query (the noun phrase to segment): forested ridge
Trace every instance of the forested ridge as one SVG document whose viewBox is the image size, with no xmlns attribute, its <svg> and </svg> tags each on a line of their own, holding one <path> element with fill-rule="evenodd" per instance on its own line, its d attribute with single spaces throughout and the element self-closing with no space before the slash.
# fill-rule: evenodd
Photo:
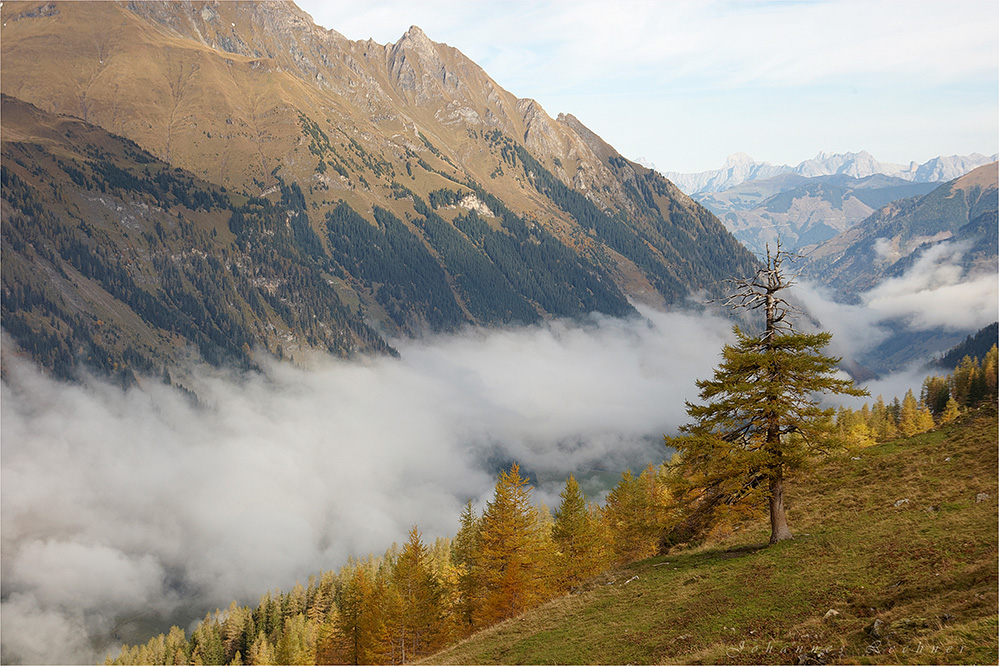
<svg viewBox="0 0 999 666">
<path fill-rule="evenodd" d="M 601 574 L 658 554 L 680 553 L 712 536 L 728 534 L 760 518 L 762 507 L 744 506 L 706 518 L 695 503 L 680 501 L 686 482 L 669 463 L 636 473 L 625 472 L 600 506 L 587 499 L 575 478 L 569 476 L 553 512 L 533 502 L 530 483 L 516 464 L 499 474 L 491 501 L 478 513 L 470 502 L 463 510 L 455 536 L 426 543 L 415 525 L 402 546 L 393 543 L 382 555 L 354 559 L 336 571 L 317 572 L 305 585 L 298 583 L 288 592 L 266 591 L 255 608 L 234 602 L 226 609 L 208 613 L 189 636 L 177 626 L 142 645 L 123 646 L 119 654 L 107 657 L 107 664 L 147 663 L 151 664 L 400 663 L 416 660 L 553 599 L 591 587 Z M 842 408 L 829 416 L 835 437 L 828 444 L 854 458 L 869 447 L 939 427 L 996 401 L 999 352 L 994 345 L 982 360 L 967 356 L 952 374 L 926 377 L 918 399 L 910 389 L 902 399 L 879 397 L 859 410 Z"/>
<path fill-rule="evenodd" d="M 154 158 L 134 143 L 76 119 L 50 115 L 6 95 L 3 99 L 6 133 L 3 148 L 3 322 L 15 343 L 54 376 L 69 379 L 85 368 L 128 386 L 140 375 L 166 376 L 178 360 L 199 359 L 210 364 L 254 368 L 259 351 L 284 359 L 310 347 L 343 356 L 361 352 L 393 353 L 385 341 L 388 336 L 453 331 L 464 325 L 532 324 L 551 317 L 580 317 L 594 312 L 623 317 L 635 312 L 622 286 L 622 261 L 638 267 L 666 303 L 680 304 L 693 289 L 718 290 L 720 277 L 751 268 L 752 261 L 716 221 L 697 218 L 700 207 L 674 208 L 666 182 L 651 172 L 633 177 L 628 189 L 635 203 L 631 214 L 613 216 L 555 178 L 525 148 L 497 130 L 489 135 L 492 147 L 558 209 L 578 221 L 585 234 L 557 232 L 533 217 L 519 214 L 452 163 L 424 137 L 431 154 L 406 163 L 408 178 L 346 136 L 344 150 L 315 122 L 301 114 L 299 122 L 310 152 L 369 190 L 377 185 L 362 176 L 386 180 L 384 204 L 358 211 L 343 198 L 317 202 L 316 182 L 304 187 L 273 170 L 273 186 L 256 196 L 215 186 Z M 426 177 L 451 184 L 421 196 L 414 188 Z M 618 170 L 632 169 L 622 160 L 614 163 Z"/>
<path fill-rule="evenodd" d="M 275 336 L 266 334 L 278 322 L 309 344 L 343 354 L 354 348 L 387 349 L 378 336 L 342 305 L 324 272 L 328 267 L 316 256 L 323 250 L 293 198 L 298 186 L 287 187 L 280 202 L 229 195 L 145 157 L 131 174 L 110 162 L 107 154 L 94 149 L 91 156 L 78 161 L 54 157 L 33 144 L 6 144 L 2 172 L 3 196 L 8 213 L 3 216 L 3 320 L 5 330 L 44 367 L 63 378 L 73 377 L 78 364 L 127 384 L 135 382 L 135 373 L 159 373 L 178 360 L 172 349 L 189 343 L 206 363 L 253 367 L 252 348 L 264 344 L 281 356 Z"/>
</svg>

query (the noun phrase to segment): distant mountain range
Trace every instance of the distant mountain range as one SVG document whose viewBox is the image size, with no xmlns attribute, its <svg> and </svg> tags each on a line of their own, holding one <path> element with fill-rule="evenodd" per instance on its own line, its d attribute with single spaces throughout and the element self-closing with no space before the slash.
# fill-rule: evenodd
<svg viewBox="0 0 999 666">
<path fill-rule="evenodd" d="M 943 156 L 934 158 L 922 164 L 911 162 L 908 166 L 878 161 L 865 150 L 858 153 L 830 154 L 820 153 L 813 159 L 803 161 L 796 166 L 782 165 L 773 165 L 767 162 L 758 162 L 745 153 L 732 154 L 721 169 L 695 173 L 663 172 L 665 176 L 686 193 L 700 200 L 696 195 L 727 190 L 748 181 L 764 180 L 785 174 L 793 174 L 807 178 L 835 175 L 843 175 L 858 179 L 879 174 L 917 183 L 942 182 L 954 179 L 978 167 L 999 159 L 999 155 L 986 156 L 975 153 L 969 156 Z"/>
<path fill-rule="evenodd" d="M 884 206 L 849 229 L 824 242 L 798 249 L 805 259 L 800 264 L 802 276 L 812 282 L 830 287 L 843 302 L 860 302 L 863 294 L 893 278 L 905 278 L 900 284 L 904 294 L 911 293 L 913 300 L 905 307 L 914 308 L 922 301 L 927 309 L 941 307 L 941 303 L 932 301 L 934 294 L 948 293 L 948 307 L 961 308 L 990 307 L 979 299 L 982 290 L 999 280 L 999 163 L 990 163 L 949 182 L 938 185 L 928 194 L 897 200 Z M 903 318 L 883 321 L 890 335 L 876 346 L 853 358 L 857 365 L 850 371 L 859 375 L 888 373 L 907 366 L 915 359 L 933 356 L 959 343 L 964 334 L 948 326 L 909 328 Z M 956 288 L 958 283 L 976 283 L 969 291 Z M 994 334 L 986 349 L 996 342 Z"/>
<path fill-rule="evenodd" d="M 874 175 L 859 179 L 844 175 L 823 176 L 808 178 L 795 174 L 784 174 L 766 180 L 748 181 L 722 192 L 697 195 L 703 204 L 717 214 L 731 232 L 750 250 L 763 254 L 768 243 L 772 245 L 779 238 L 786 249 L 795 250 L 828 240 L 869 216 L 880 207 L 898 199 L 925 194 L 937 187 L 939 183 L 912 183 L 892 176 Z"/>
<path fill-rule="evenodd" d="M 786 248 L 794 250 L 822 242 L 848 229 L 882 206 L 897 200 L 928 193 L 943 181 L 951 180 L 995 159 L 975 154 L 967 157 L 939 157 L 920 165 L 913 163 L 908 167 L 879 162 L 865 152 L 840 155 L 820 155 L 795 167 L 777 166 L 756 162 L 744 154 L 731 156 L 724 169 L 696 174 L 667 174 L 684 190 L 692 193 L 692 197 L 717 215 L 731 232 L 750 250 L 760 254 L 779 237 Z"/>
<path fill-rule="evenodd" d="M 382 350 L 391 336 L 453 330 L 465 324 L 504 325 L 597 313 L 633 314 L 632 302 L 681 307 L 691 295 L 717 293 L 726 278 L 752 273 L 756 259 L 708 212 L 659 174 L 627 159 L 569 114 L 552 119 L 536 102 L 509 94 L 457 49 L 432 41 L 415 25 L 391 45 L 352 41 L 318 26 L 291 2 L 3 2 L 2 13 L 3 315 L 3 327 L 33 359 L 63 377 L 80 364 L 130 380 L 134 371 L 160 373 L 185 356 L 250 366 L 260 351 L 286 356 L 311 347 L 343 354 Z"/>
</svg>

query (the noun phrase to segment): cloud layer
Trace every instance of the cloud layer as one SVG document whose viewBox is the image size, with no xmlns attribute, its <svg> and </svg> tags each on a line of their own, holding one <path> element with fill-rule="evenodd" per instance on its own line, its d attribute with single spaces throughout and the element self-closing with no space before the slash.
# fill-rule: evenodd
<svg viewBox="0 0 999 666">
<path fill-rule="evenodd" d="M 543 327 L 493 331 L 472 330 L 459 335 L 401 343 L 402 360 L 379 358 L 346 363 L 317 357 L 307 370 L 277 363 L 252 376 L 197 370 L 193 383 L 202 406 L 154 380 L 126 392 L 93 379 L 86 386 L 53 382 L 9 354 L 2 397 L 3 659 L 64 663 L 100 660 L 104 654 L 91 652 L 91 636 L 119 642 L 134 628 L 127 618 L 176 618 L 189 606 L 202 612 L 236 599 L 253 603 L 267 588 L 286 588 L 316 572 L 341 566 L 348 556 L 381 551 L 417 523 L 429 538 L 454 534 L 462 505 L 470 499 L 481 505 L 491 495 L 497 466 L 516 460 L 537 476 L 540 498 L 554 502 L 568 473 L 615 472 L 664 458 L 660 437 L 685 419 L 683 399 L 692 395 L 694 380 L 709 373 L 730 330 L 719 319 L 648 313 L 648 319 L 618 320 L 599 318 L 576 324 L 556 322 Z"/>
</svg>

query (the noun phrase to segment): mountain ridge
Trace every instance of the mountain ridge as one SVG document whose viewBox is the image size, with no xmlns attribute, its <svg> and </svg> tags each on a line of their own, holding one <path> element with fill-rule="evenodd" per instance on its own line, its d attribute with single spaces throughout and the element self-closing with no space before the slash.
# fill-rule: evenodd
<svg viewBox="0 0 999 666">
<path fill-rule="evenodd" d="M 996 160 L 998 155 L 987 156 L 976 153 L 966 156 L 951 155 L 935 157 L 922 164 L 912 161 L 907 165 L 880 162 L 865 150 L 857 153 L 828 154 L 821 151 L 815 158 L 802 161 L 797 166 L 775 165 L 765 162 L 758 162 L 745 153 L 736 153 L 728 157 L 725 164 L 719 169 L 693 173 L 669 171 L 662 174 L 691 196 L 725 191 L 747 181 L 765 180 L 784 174 L 796 174 L 807 178 L 841 174 L 860 179 L 877 174 L 891 176 L 912 182 L 942 182 L 952 180 L 980 166 Z"/>
<path fill-rule="evenodd" d="M 960 266 L 970 277 L 996 271 L 997 215 L 999 208 L 999 162 L 993 162 L 937 187 L 926 195 L 895 201 L 881 208 L 862 222 L 835 237 L 815 246 L 801 249 L 808 261 L 804 267 L 805 275 L 815 277 L 847 294 L 854 294 L 869 289 L 884 277 L 899 276 L 927 249 L 945 242 L 968 245 L 960 254 Z"/>
<path fill-rule="evenodd" d="M 721 192 L 697 195 L 700 202 L 719 217 L 730 231 L 747 247 L 757 253 L 764 252 L 767 243 L 773 244 L 778 237 L 786 248 L 793 251 L 802 247 L 815 245 L 844 231 L 866 218 L 879 208 L 899 199 L 926 194 L 936 187 L 938 183 L 916 183 L 892 176 L 875 174 L 858 179 L 844 174 L 808 177 L 792 173 L 785 173 L 768 179 L 747 181 Z"/>
<path fill-rule="evenodd" d="M 2 80 L 5 104 L 28 103 L 44 113 L 71 116 L 109 133 L 92 145 L 33 147 L 19 144 L 18 128 L 4 126 L 5 167 L 31 194 L 5 203 L 15 212 L 34 205 L 55 209 L 57 233 L 76 239 L 74 212 L 53 193 L 86 200 L 97 187 L 124 198 L 114 205 L 138 203 L 187 217 L 191 209 L 153 182 L 169 166 L 182 172 L 186 196 L 211 201 L 211 238 L 198 240 L 200 253 L 255 257 L 221 265 L 220 280 L 237 278 L 242 265 L 259 272 L 241 296 L 258 302 L 292 264 L 309 276 L 307 300 L 314 300 L 323 280 L 334 288 L 329 301 L 347 314 L 309 323 L 279 316 L 296 303 L 274 303 L 240 340 L 277 352 L 276 330 L 296 343 L 351 335 L 343 326 L 375 331 L 382 339 L 468 325 L 505 325 L 598 312 L 619 316 L 634 312 L 629 300 L 658 307 L 687 307 L 693 294 L 713 293 L 725 279 L 753 272 L 755 261 L 714 216 L 657 173 L 629 161 L 569 113 L 552 119 L 535 100 L 515 98 L 455 48 L 434 42 L 414 25 L 395 43 L 354 42 L 312 23 L 307 14 L 287 2 L 119 2 L 99 3 L 3 3 Z M 58 270 L 67 259 L 54 239 L 39 239 L 50 244 L 50 255 L 19 254 L 19 290 L 43 270 Z M 74 240 L 109 258 L 134 242 L 113 218 L 104 217 L 107 235 Z M 157 244 L 145 237 L 174 222 L 151 218 L 138 220 L 143 272 Z M 38 158 L 57 165 L 46 175 L 7 155 L 50 150 L 68 152 L 70 162 L 53 153 Z M 55 335 L 39 310 L 19 339 Z M 186 283 L 185 300 L 209 297 L 192 283 Z M 115 319 L 120 337 L 135 337 L 124 319 Z M 333 346 L 344 353 L 364 345 Z M 161 272 L 147 276 L 155 287 Z M 236 349 L 245 363 L 252 354 Z"/>
</svg>

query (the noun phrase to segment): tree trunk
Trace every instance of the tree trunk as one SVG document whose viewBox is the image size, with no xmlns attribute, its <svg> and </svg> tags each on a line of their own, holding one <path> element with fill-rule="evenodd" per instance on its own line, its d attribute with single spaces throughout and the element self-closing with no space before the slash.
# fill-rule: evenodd
<svg viewBox="0 0 999 666">
<path fill-rule="evenodd" d="M 771 478 L 769 505 L 770 511 L 771 535 L 769 543 L 772 545 L 780 541 L 794 538 L 788 527 L 784 508 L 783 493 L 784 483 L 783 481 L 782 470 L 778 470 L 776 474 Z"/>
</svg>

